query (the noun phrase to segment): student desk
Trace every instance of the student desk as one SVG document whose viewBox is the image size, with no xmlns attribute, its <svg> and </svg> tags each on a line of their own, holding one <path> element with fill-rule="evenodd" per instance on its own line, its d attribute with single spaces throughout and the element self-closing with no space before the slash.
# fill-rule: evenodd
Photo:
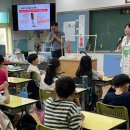
<svg viewBox="0 0 130 130">
<path fill-rule="evenodd" d="M 103 80 L 101 81 L 106 82 L 110 82 L 113 78 L 114 77 L 104 76 L 103 75 Z"/>
<path fill-rule="evenodd" d="M 23 71 L 25 71 L 25 69 L 10 69 L 8 72 L 8 74 L 17 73 L 17 76 L 20 77 L 20 73 Z"/>
<path fill-rule="evenodd" d="M 10 73 L 18 72 L 25 71 L 25 69 L 11 69 L 7 72 Z"/>
<path fill-rule="evenodd" d="M 110 85 L 113 78 L 114 77 L 105 76 L 104 75 L 102 80 L 94 80 L 94 84 L 95 83 L 98 85 L 103 84 L 106 85 Z M 101 86 L 102 86 L 103 85 L 101 85 Z"/>
<path fill-rule="evenodd" d="M 32 80 L 32 79 L 21 78 L 13 77 L 8 77 L 8 83 L 13 84 L 18 84 L 28 82 Z"/>
<path fill-rule="evenodd" d="M 110 81 L 114 78 L 113 77 L 105 76 L 104 75 L 102 80 L 97 79 L 93 81 L 107 82 L 112 82 Z"/>
<path fill-rule="evenodd" d="M 1 106 L 6 109 L 7 109 L 10 114 L 14 114 L 20 112 L 22 112 L 22 110 L 28 110 L 26 109 L 31 107 L 30 106 L 34 103 L 38 102 L 38 100 L 30 99 L 16 96 L 12 95 L 10 95 L 10 103 L 8 104 L 1 104 L 0 106 Z"/>
<path fill-rule="evenodd" d="M 83 115 L 84 113 L 85 118 L 83 124 L 83 128 L 94 130 L 108 130 L 116 128 L 121 125 L 126 123 L 128 121 L 120 119 L 111 117 L 98 114 L 89 112 L 82 111 Z"/>
<path fill-rule="evenodd" d="M 87 88 L 76 88 L 76 94 L 79 94 L 83 92 L 87 91 Z"/>
</svg>

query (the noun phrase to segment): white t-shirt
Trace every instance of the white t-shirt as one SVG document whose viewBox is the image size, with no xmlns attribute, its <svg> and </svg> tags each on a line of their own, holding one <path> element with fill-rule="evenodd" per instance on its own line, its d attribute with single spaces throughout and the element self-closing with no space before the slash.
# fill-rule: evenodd
<svg viewBox="0 0 130 130">
<path fill-rule="evenodd" d="M 122 48 L 124 45 L 128 46 L 126 45 L 130 46 L 130 38 L 129 40 L 127 36 L 124 36 L 123 40 L 121 44 Z"/>
<path fill-rule="evenodd" d="M 0 94 L 0 104 L 3 104 L 5 100 L 5 97 Z"/>
<path fill-rule="evenodd" d="M 53 89 L 51 90 L 53 90 L 55 86 L 55 83 L 58 78 L 54 78 L 53 81 L 55 82 L 50 85 L 48 85 L 44 82 L 45 76 L 45 74 L 44 74 L 42 75 L 41 76 L 40 89 L 49 90 Z"/>
<path fill-rule="evenodd" d="M 33 71 L 39 74 L 40 76 L 40 71 L 37 66 L 33 66 L 35 65 L 30 64 L 27 70 L 27 72 L 32 72 Z"/>
<path fill-rule="evenodd" d="M 39 80 L 41 80 L 40 69 L 39 71 L 38 67 L 31 64 L 30 64 L 27 70 L 27 72 L 36 72 L 39 76 Z"/>
</svg>

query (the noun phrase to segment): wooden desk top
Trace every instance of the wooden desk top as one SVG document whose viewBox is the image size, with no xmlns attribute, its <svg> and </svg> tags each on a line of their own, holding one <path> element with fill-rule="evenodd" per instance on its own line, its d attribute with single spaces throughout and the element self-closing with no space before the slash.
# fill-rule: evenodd
<svg viewBox="0 0 130 130">
<path fill-rule="evenodd" d="M 28 82 L 33 79 L 20 78 L 14 77 L 8 77 L 8 83 L 17 84 L 21 83 Z"/>
<path fill-rule="evenodd" d="M 76 88 L 76 94 L 83 93 L 81 92 L 87 91 L 87 88 Z"/>
<path fill-rule="evenodd" d="M 119 119 L 107 116 L 101 115 L 94 113 L 93 113 L 82 111 L 83 115 L 84 113 L 85 118 L 83 124 L 83 128 L 85 128 L 93 130 L 108 130 L 113 128 L 117 128 L 116 127 L 121 125 L 122 124 L 126 123 L 126 120 Z"/>
<path fill-rule="evenodd" d="M 8 108 L 13 109 L 20 107 L 21 107 L 32 104 L 37 102 L 37 100 L 25 98 L 17 96 L 11 95 L 10 96 L 10 103 L 8 104 L 2 104 L 2 106 L 4 106 Z"/>
<path fill-rule="evenodd" d="M 92 81 L 97 81 L 98 83 L 98 81 L 103 82 L 110 82 L 113 78 L 114 77 L 105 76 L 104 75 L 102 80 L 97 79 L 95 80 L 95 79 Z"/>
<path fill-rule="evenodd" d="M 10 61 L 12 62 L 5 62 L 4 65 L 13 65 L 17 64 L 18 65 L 29 64 L 28 62 L 23 62 L 25 61 L 21 62 L 14 62 Z"/>
<path fill-rule="evenodd" d="M 104 76 L 103 77 L 103 81 L 111 81 L 113 78 L 114 77 Z"/>
</svg>

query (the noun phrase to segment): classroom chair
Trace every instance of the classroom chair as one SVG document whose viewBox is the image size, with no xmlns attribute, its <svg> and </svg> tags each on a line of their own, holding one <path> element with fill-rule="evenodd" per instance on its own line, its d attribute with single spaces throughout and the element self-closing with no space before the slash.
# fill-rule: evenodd
<svg viewBox="0 0 130 130">
<path fill-rule="evenodd" d="M 57 130 L 52 128 L 51 128 L 38 124 L 36 128 L 36 130 Z"/>
<path fill-rule="evenodd" d="M 54 91 L 52 90 L 47 90 L 39 89 L 39 94 L 40 100 L 41 102 L 46 100 L 50 97 L 55 98 L 56 96 Z"/>
<path fill-rule="evenodd" d="M 37 73 L 36 72 L 32 72 L 22 71 L 21 74 L 22 74 L 22 78 L 32 79 L 36 81 L 37 82 L 39 82 L 39 78 Z"/>
<path fill-rule="evenodd" d="M 26 78 L 29 79 L 30 77 L 30 72 L 24 71 L 21 72 L 22 78 Z"/>
<path fill-rule="evenodd" d="M 37 99 L 39 99 L 39 81 L 40 83 L 39 79 L 39 75 L 35 72 L 31 72 L 23 71 L 22 74 L 22 78 L 32 79 L 29 83 L 28 81 L 27 90 L 28 94 L 28 98 Z"/>
<path fill-rule="evenodd" d="M 105 104 L 101 102 L 97 102 L 96 104 L 97 112 L 98 113 L 102 115 L 104 115 L 113 117 L 121 119 L 127 120 L 127 128 L 129 128 L 129 120 L 128 111 L 126 107 L 122 106 L 117 106 Z"/>
</svg>

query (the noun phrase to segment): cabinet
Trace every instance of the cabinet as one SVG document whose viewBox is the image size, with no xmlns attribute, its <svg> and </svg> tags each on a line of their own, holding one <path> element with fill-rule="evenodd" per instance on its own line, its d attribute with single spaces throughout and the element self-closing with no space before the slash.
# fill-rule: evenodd
<svg viewBox="0 0 130 130">
<path fill-rule="evenodd" d="M 104 64 L 103 68 L 104 72 L 104 75 L 109 76 L 113 76 L 117 75 L 121 73 L 120 60 L 121 62 L 122 55 L 120 54 L 104 54 Z"/>
<path fill-rule="evenodd" d="M 61 75 L 66 76 L 76 77 L 75 76 L 75 74 L 79 65 L 80 61 L 80 58 L 79 60 L 71 59 L 72 60 L 68 59 L 70 60 L 64 59 L 60 59 L 61 67 L 61 72 L 65 72 Z M 95 70 L 97 70 L 97 59 L 93 59 L 92 62 L 92 68 Z"/>
</svg>

